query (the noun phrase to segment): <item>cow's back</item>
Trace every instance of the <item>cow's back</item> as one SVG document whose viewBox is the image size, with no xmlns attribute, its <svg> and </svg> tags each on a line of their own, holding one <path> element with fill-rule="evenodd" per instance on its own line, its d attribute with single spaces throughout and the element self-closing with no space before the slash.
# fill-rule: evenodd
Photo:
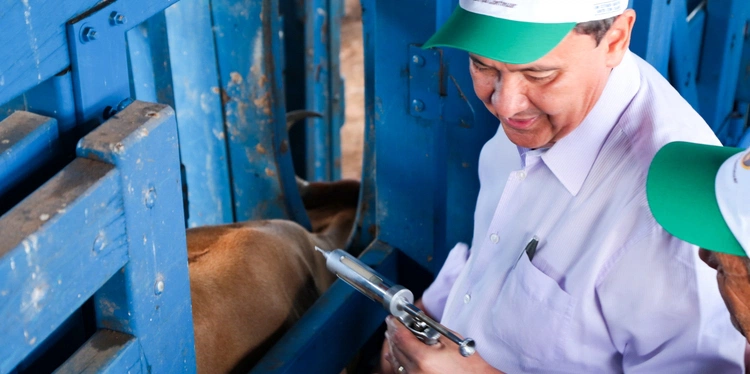
<svg viewBox="0 0 750 374">
<path fill-rule="evenodd" d="M 327 248 L 342 247 L 347 239 L 343 231 L 312 234 L 294 222 L 281 220 L 266 220 L 245 223 L 189 229 L 187 233 L 189 262 L 198 370 L 203 373 L 226 372 L 235 367 L 246 369 L 252 366 L 314 302 L 336 277 L 324 268 L 324 259 L 313 250 L 316 245 Z M 347 218 L 342 224 L 351 226 L 353 216 Z"/>
</svg>

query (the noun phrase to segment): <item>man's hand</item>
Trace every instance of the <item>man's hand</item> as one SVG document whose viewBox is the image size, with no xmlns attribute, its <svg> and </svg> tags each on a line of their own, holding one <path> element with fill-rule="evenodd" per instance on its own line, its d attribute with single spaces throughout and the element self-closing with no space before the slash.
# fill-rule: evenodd
<svg viewBox="0 0 750 374">
<path fill-rule="evenodd" d="M 476 353 L 468 357 L 461 356 L 457 345 L 446 338 L 442 336 L 437 344 L 429 346 L 418 340 L 396 317 L 388 316 L 386 320 L 387 324 L 386 338 L 384 345 L 381 367 L 384 373 L 407 374 L 430 373 L 502 373 L 493 368 Z"/>
</svg>

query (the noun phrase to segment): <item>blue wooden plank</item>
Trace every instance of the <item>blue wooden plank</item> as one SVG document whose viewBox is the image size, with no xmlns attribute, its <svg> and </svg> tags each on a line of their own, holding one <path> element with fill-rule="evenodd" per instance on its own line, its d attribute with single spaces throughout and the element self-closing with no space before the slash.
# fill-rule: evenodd
<svg viewBox="0 0 750 374">
<path fill-rule="evenodd" d="M 115 165 L 120 172 L 120 180 L 127 234 L 129 261 L 122 271 L 116 273 L 94 296 L 98 326 L 136 336 L 150 370 L 155 373 L 190 372 L 195 370 L 195 360 L 183 209 L 177 132 L 173 109 L 161 104 L 153 104 L 136 101 L 82 139 L 77 150 L 79 156 L 108 162 Z"/>
<path fill-rule="evenodd" d="M 129 83 L 130 89 L 134 99 L 142 101 L 153 102 L 157 102 L 154 80 L 154 66 L 149 41 L 149 31 L 147 23 L 143 23 L 127 31 L 126 35 L 127 41 L 127 58 L 130 75 Z"/>
<path fill-rule="evenodd" d="M 341 280 L 337 280 L 250 372 L 254 374 L 267 373 L 309 373 L 313 367 L 316 373 L 338 373 L 348 364 L 362 346 L 382 323 L 387 314 L 383 307 L 367 298 Z M 381 242 L 374 242 L 361 256 L 362 261 L 390 279 L 395 279 L 396 251 L 388 245 Z"/>
<path fill-rule="evenodd" d="M 225 116 L 228 137 L 235 216 L 236 220 L 267 218 L 290 218 L 309 228 L 309 221 L 297 191 L 286 132 L 281 61 L 282 45 L 279 38 L 281 28 L 277 0 L 268 0 L 238 3 L 230 0 L 220 0 L 211 2 L 221 86 L 226 91 Z"/>
<path fill-rule="evenodd" d="M 23 1 L 5 0 L 0 5 L 0 23 L 7 32 L 0 33 L 0 43 L 6 52 L 0 55 L 0 104 L 5 103 L 54 75 L 63 71 L 70 65 L 69 52 L 66 28 L 66 22 L 84 14 L 97 4 L 105 6 L 109 3 L 96 0 L 27 0 Z M 121 0 L 116 2 L 117 6 L 125 10 L 131 25 L 138 24 L 175 2 L 177 0 L 167 0 L 146 2 L 135 0 Z"/>
<path fill-rule="evenodd" d="M 743 44 L 743 51 L 740 64 L 738 81 L 737 84 L 736 100 L 744 102 L 750 102 L 750 9 L 747 12 L 747 19 L 745 23 L 745 32 Z"/>
<path fill-rule="evenodd" d="M 182 0 L 166 10 L 175 99 L 175 108 L 180 139 L 181 158 L 186 170 L 185 181 L 188 187 L 188 227 L 214 224 L 228 223 L 234 221 L 226 142 L 226 135 L 223 123 L 222 107 L 215 48 L 212 30 L 209 0 Z"/>
<path fill-rule="evenodd" d="M 705 26 L 706 15 L 705 8 L 705 2 L 701 2 L 697 8 L 692 9 L 689 13 L 687 18 L 688 24 L 687 39 L 690 43 L 691 53 L 690 51 L 691 60 L 696 64 L 690 67 L 693 71 L 697 72 L 698 70 L 702 48 L 701 49 Z M 675 33 L 675 36 L 682 35 Z"/>
<path fill-rule="evenodd" d="M 730 130 L 726 125 L 733 108 L 740 66 L 740 60 L 742 53 L 742 40 L 744 36 L 745 26 L 750 8 L 747 0 L 729 0 L 725 1 L 708 1 L 706 10 L 707 20 L 703 42 L 703 49 L 698 82 L 698 91 L 701 104 L 699 113 L 721 138 Z"/>
<path fill-rule="evenodd" d="M 133 336 L 109 330 L 99 330 L 72 356 L 54 372 L 58 374 L 99 373 L 121 373 L 125 372 L 132 374 L 149 372 L 147 368 L 143 368 L 141 361 L 141 351 L 137 341 Z"/>
<path fill-rule="evenodd" d="M 69 64 L 66 36 L 64 23 L 69 19 L 95 5 L 99 0 L 78 0 L 68 1 L 46 0 L 32 0 L 24 1 L 4 0 L 0 6 L 0 24 L 6 32 L 0 33 L 0 45 L 4 46 L 4 53 L 0 55 L 0 103 L 4 103 L 25 92 L 32 87 L 65 69 Z"/>
<path fill-rule="evenodd" d="M 58 129 L 56 120 L 24 111 L 17 111 L 0 123 L 0 196 L 22 181 L 55 155 L 58 147 Z"/>
<path fill-rule="evenodd" d="M 127 41 L 130 78 L 130 92 L 136 94 L 134 98 L 141 101 L 154 102 L 175 106 L 172 79 L 172 71 L 168 43 L 166 18 L 164 12 L 159 12 L 144 22 L 127 31 Z"/>
<path fill-rule="evenodd" d="M 56 119 L 61 140 L 62 145 L 66 151 L 70 148 L 71 154 L 78 139 L 74 130 L 76 125 L 75 106 L 72 84 L 72 75 L 71 70 L 67 69 L 61 73 L 57 74 L 31 89 L 25 94 L 27 105 L 27 110 L 39 114 Z"/>
<path fill-rule="evenodd" d="M 0 294 L 0 333 L 4 342 L 0 347 L 0 372 L 8 372 L 47 337 L 128 260 L 122 202 L 120 195 L 120 174 L 109 165 L 100 162 L 78 159 L 22 202 L 0 218 Z"/>
<path fill-rule="evenodd" d="M 670 46 L 672 33 L 673 7 L 672 1 L 648 0 L 631 0 L 631 7 L 636 11 L 638 19 L 634 27 L 631 38 L 631 50 L 647 61 L 657 69 L 665 78 L 668 78 L 668 68 L 670 53 Z"/>
<path fill-rule="evenodd" d="M 21 110 L 26 110 L 27 108 L 25 97 L 25 95 L 21 95 L 15 98 L 14 98 L 0 106 L 0 121 L 4 120 L 15 112 Z"/>
<path fill-rule="evenodd" d="M 697 111 L 699 110 L 699 103 L 696 85 L 697 69 L 698 63 L 697 56 L 694 52 L 696 43 L 700 38 L 692 39 L 689 30 L 686 0 L 672 0 L 675 2 L 674 11 L 674 18 L 672 22 L 672 31 L 673 35 L 671 45 L 669 67 L 670 65 L 670 80 L 672 84 L 688 103 Z"/>
<path fill-rule="evenodd" d="M 722 140 L 724 145 L 736 147 L 741 143 L 743 138 L 748 130 L 748 119 L 750 115 L 750 104 L 746 102 L 736 102 L 735 107 L 729 119 L 728 130 L 725 137 Z"/>
</svg>

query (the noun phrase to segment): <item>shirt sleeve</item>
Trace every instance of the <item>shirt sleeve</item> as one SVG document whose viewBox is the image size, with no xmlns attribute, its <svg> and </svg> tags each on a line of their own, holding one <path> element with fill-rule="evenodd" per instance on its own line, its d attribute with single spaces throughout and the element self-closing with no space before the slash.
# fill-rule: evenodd
<svg viewBox="0 0 750 374">
<path fill-rule="evenodd" d="M 458 243 L 450 252 L 446 260 L 436 278 L 423 294 L 422 301 L 427 314 L 439 322 L 441 320 L 448 296 L 456 280 L 463 269 L 468 259 L 469 251 L 467 244 L 463 243 Z"/>
<path fill-rule="evenodd" d="M 610 261 L 606 275 L 600 275 L 596 290 L 602 313 L 613 343 L 621 354 L 623 372 L 628 373 L 743 373 L 745 339 L 731 324 L 729 314 L 718 290 L 715 271 L 702 263 L 698 256 L 698 248 L 675 238 L 656 226 L 643 237 L 621 248 Z"/>
</svg>

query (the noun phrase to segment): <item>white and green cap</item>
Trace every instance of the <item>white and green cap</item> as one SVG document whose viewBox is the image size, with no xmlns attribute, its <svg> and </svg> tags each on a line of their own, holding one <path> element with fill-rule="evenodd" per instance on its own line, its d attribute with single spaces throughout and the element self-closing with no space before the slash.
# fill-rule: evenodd
<svg viewBox="0 0 750 374">
<path fill-rule="evenodd" d="M 649 206 L 656 221 L 667 231 L 676 237 L 709 250 L 746 257 L 750 251 L 750 150 L 681 142 L 674 142 L 666 145 L 657 152 L 649 169 L 646 187 Z"/>
<path fill-rule="evenodd" d="M 494 60 L 511 64 L 523 64 L 530 63 L 540 58 L 556 47 L 562 40 L 578 23 L 606 19 L 622 14 L 627 8 L 629 0 L 460 0 L 459 5 L 448 20 L 427 42 L 423 47 L 428 48 L 439 46 L 458 48 Z"/>
</svg>

